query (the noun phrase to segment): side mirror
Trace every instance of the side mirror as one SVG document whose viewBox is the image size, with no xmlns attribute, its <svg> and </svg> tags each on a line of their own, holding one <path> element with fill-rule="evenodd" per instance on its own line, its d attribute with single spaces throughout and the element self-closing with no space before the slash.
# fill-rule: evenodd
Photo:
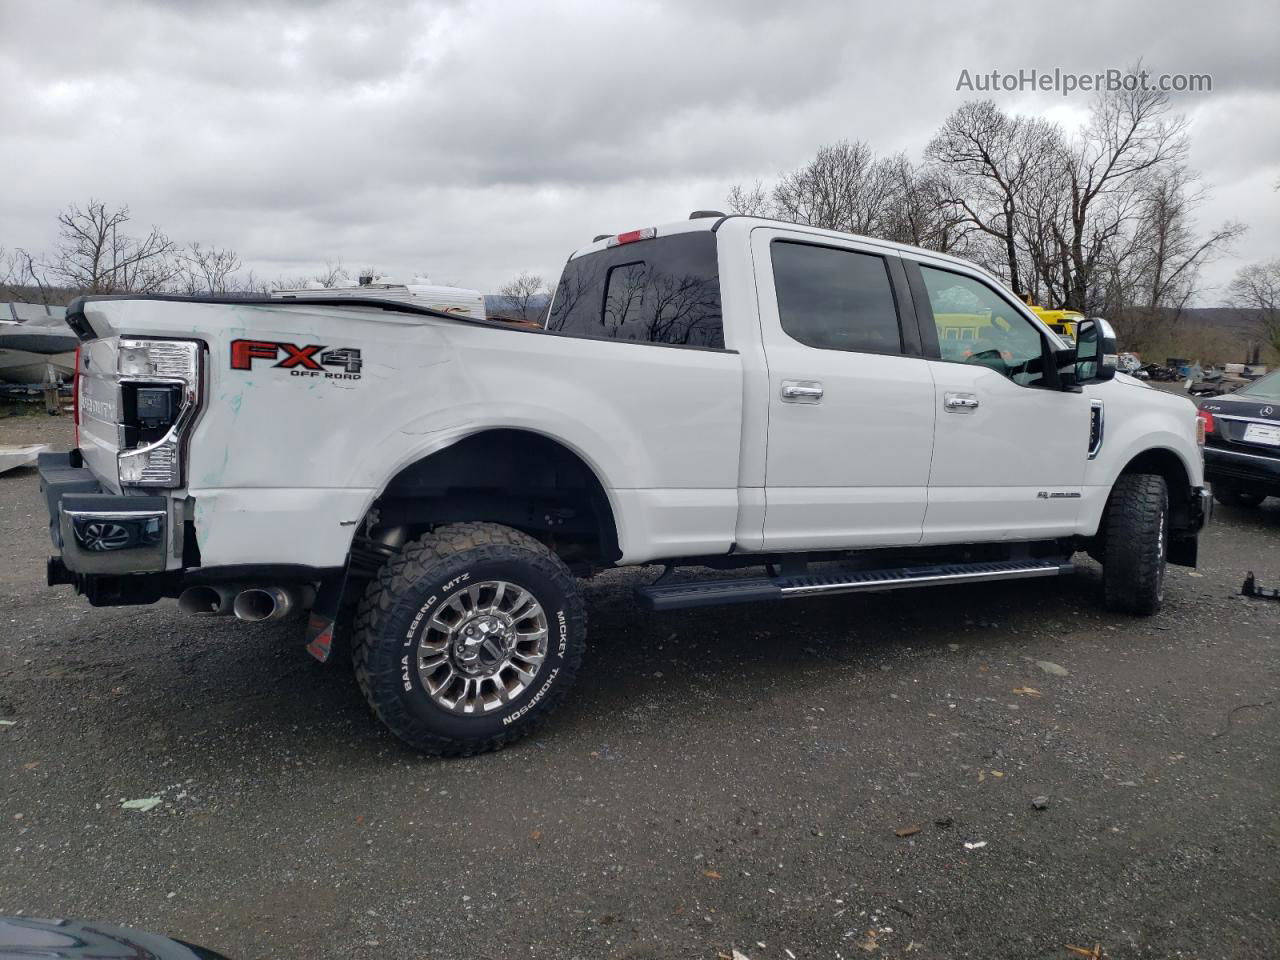
<svg viewBox="0 0 1280 960">
<path fill-rule="evenodd" d="M 1099 383 L 1112 380 L 1117 372 L 1118 360 L 1115 332 L 1109 322 L 1101 318 L 1087 318 L 1077 323 L 1076 338 L 1075 384 Z"/>
</svg>

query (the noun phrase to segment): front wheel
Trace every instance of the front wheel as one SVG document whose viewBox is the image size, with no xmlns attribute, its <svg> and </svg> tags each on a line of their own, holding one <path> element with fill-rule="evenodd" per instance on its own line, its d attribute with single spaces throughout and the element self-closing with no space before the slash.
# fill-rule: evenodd
<svg viewBox="0 0 1280 960">
<path fill-rule="evenodd" d="M 552 711 L 573 683 L 585 649 L 586 611 L 575 579 L 560 559 L 540 542 L 514 529 L 491 523 L 461 523 L 442 527 L 406 545 L 369 586 L 358 611 L 353 650 L 356 677 L 372 709 L 393 733 L 424 753 L 451 756 L 469 755 L 499 748 L 529 733 Z"/>
<path fill-rule="evenodd" d="M 1102 546 L 1104 599 L 1107 607 L 1116 611 L 1145 616 L 1157 613 L 1163 601 L 1169 526 L 1167 489 L 1163 477 L 1151 474 L 1123 474 L 1116 481 L 1107 504 Z"/>
</svg>

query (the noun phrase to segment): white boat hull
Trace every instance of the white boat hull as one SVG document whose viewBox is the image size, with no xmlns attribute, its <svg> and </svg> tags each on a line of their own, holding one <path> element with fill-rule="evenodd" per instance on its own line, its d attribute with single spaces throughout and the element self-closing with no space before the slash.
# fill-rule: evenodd
<svg viewBox="0 0 1280 960">
<path fill-rule="evenodd" d="M 0 349 L 0 382 L 15 384 L 36 384 L 45 382 L 48 368 L 52 367 L 55 376 L 62 380 L 70 380 L 74 373 L 74 351 L 48 355 L 19 350 Z"/>
<path fill-rule="evenodd" d="M 35 462 L 39 453 L 48 451 L 52 447 L 48 444 L 16 445 L 0 445 L 0 473 Z"/>
</svg>

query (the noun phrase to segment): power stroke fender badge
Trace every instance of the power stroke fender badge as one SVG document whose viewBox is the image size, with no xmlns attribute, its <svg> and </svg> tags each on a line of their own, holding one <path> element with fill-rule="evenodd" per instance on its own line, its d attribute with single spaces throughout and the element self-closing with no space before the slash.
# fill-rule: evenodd
<svg viewBox="0 0 1280 960">
<path fill-rule="evenodd" d="M 298 345 L 288 342 L 242 339 L 236 339 L 230 343 L 230 369 L 249 371 L 253 369 L 254 360 L 272 361 L 272 369 L 288 370 L 291 376 L 347 380 L 361 379 L 362 361 L 360 349 L 351 347 L 328 348 L 321 344 Z"/>
</svg>

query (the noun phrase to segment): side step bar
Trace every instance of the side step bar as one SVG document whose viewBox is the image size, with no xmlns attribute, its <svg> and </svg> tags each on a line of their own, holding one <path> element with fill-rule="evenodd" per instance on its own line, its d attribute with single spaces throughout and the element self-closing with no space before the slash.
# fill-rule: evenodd
<svg viewBox="0 0 1280 960">
<path fill-rule="evenodd" d="M 852 592 L 876 592 L 924 586 L 1067 575 L 1074 571 L 1071 560 L 1049 558 L 948 564 L 854 571 L 838 571 L 817 575 L 785 576 L 658 583 L 635 588 L 636 597 L 644 607 L 656 611 Z"/>
</svg>

